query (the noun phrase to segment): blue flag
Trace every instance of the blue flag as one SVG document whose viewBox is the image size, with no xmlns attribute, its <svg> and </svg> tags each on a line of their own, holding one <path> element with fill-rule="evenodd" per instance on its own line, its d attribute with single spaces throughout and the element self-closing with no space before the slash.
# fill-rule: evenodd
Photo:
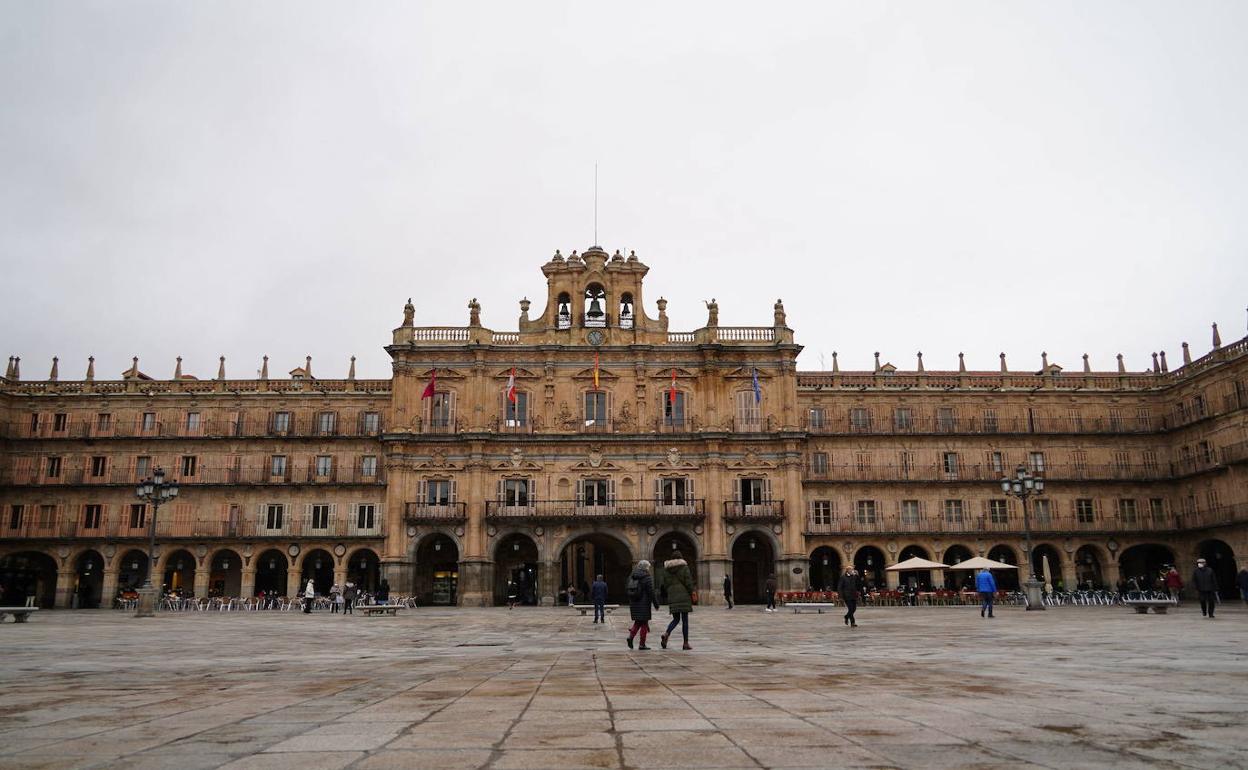
<svg viewBox="0 0 1248 770">
<path fill-rule="evenodd" d="M 757 404 L 761 403 L 761 390 L 758 377 L 758 371 L 755 366 L 753 369 L 752 381 L 752 385 L 755 403 Z"/>
</svg>

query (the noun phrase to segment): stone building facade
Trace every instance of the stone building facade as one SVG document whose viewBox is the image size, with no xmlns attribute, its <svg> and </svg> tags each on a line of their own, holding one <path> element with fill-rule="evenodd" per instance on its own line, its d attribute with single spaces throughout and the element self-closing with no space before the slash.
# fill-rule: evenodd
<svg viewBox="0 0 1248 770">
<path fill-rule="evenodd" d="M 723 576 L 732 575 L 739 600 L 757 600 L 770 573 L 784 590 L 827 586 L 851 562 L 879 586 L 941 579 L 939 575 L 885 573 L 883 568 L 916 554 L 951 564 L 978 554 L 1017 564 L 1025 559 L 1022 510 L 999 491 L 998 480 L 1022 464 L 1046 479 L 1046 495 L 1029 504 L 1036 570 L 1056 586 L 1106 585 L 1174 563 L 1187 574 L 1199 553 L 1208 557 L 1227 585 L 1248 552 L 1248 337 L 1223 347 L 1215 329 L 1213 350 L 1170 371 L 1163 353 L 1148 372 L 1065 370 L 1043 359 L 1039 371 L 975 371 L 925 371 L 920 354 L 913 371 L 877 362 L 872 370 L 798 372 L 798 346 L 778 300 L 768 326 L 720 327 L 715 300 L 707 303 L 707 323 L 694 331 L 669 331 L 665 298 L 646 303 L 643 262 L 595 247 L 544 263 L 548 297 L 538 313 L 522 299 L 517 332 L 483 328 L 475 299 L 466 326 L 417 326 L 411 301 L 389 342 L 393 376 L 380 380 L 317 378 L 309 360 L 283 377 L 226 378 L 224 359 L 214 380 L 184 376 L 179 362 L 171 380 L 152 379 L 135 363 L 117 380 L 61 380 L 55 363 L 47 380 L 26 381 L 12 358 L 0 387 L 0 582 L 51 607 L 98 607 L 145 577 L 151 510 L 135 500 L 134 486 L 158 467 L 180 482 L 181 495 L 156 516 L 156 573 L 166 587 L 201 596 L 293 595 L 308 577 L 322 590 L 346 579 L 441 604 L 553 603 L 602 574 L 619 600 L 630 564 L 643 557 L 659 564 L 678 548 L 692 565 L 705 603 L 719 603 Z"/>
</svg>

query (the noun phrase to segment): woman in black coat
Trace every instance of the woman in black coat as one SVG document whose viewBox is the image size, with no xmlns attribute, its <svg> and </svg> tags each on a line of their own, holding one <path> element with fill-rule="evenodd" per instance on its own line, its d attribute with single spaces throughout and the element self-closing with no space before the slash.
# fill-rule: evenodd
<svg viewBox="0 0 1248 770">
<path fill-rule="evenodd" d="M 640 635 L 639 650 L 648 650 L 646 642 L 652 610 L 660 607 L 655 591 L 653 579 L 650 574 L 650 562 L 643 560 L 638 563 L 630 577 L 627 585 L 630 613 L 633 623 L 627 638 L 627 646 L 632 650 L 634 637 Z"/>
</svg>

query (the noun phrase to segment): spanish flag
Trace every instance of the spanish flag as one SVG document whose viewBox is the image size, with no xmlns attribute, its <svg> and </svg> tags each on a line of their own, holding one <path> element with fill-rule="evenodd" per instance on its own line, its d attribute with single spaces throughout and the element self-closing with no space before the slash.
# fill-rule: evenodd
<svg viewBox="0 0 1248 770">
<path fill-rule="evenodd" d="M 595 350 L 595 356 L 593 376 L 594 388 L 599 389 L 599 353 Z"/>
<path fill-rule="evenodd" d="M 432 371 L 431 378 L 427 386 L 424 390 L 421 397 L 422 402 L 426 398 L 433 398 L 436 391 L 436 367 Z"/>
</svg>

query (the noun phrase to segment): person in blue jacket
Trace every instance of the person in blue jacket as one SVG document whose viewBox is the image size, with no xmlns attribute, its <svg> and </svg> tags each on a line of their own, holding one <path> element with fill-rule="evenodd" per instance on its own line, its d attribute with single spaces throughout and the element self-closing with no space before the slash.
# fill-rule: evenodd
<svg viewBox="0 0 1248 770">
<path fill-rule="evenodd" d="M 594 607 L 594 623 L 605 623 L 605 604 L 607 600 L 608 590 L 608 585 L 604 580 L 602 575 L 597 575 L 596 580 L 592 583 L 590 591 L 591 596 Z"/>
<path fill-rule="evenodd" d="M 986 569 L 981 569 L 976 576 L 976 589 L 979 594 L 981 601 L 981 617 L 987 616 L 989 618 L 993 618 L 993 604 L 995 593 L 997 589 L 996 582 L 990 571 Z"/>
</svg>

